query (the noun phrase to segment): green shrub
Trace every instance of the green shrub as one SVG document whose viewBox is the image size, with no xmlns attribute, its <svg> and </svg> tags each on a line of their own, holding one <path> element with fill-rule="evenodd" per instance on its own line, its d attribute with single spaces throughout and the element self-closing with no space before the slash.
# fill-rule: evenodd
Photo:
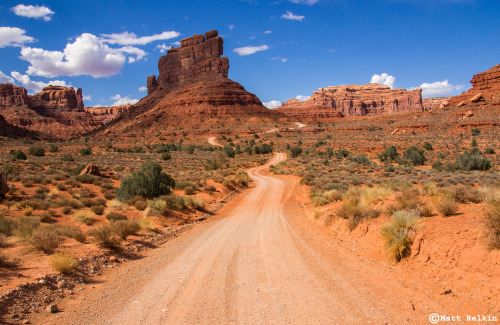
<svg viewBox="0 0 500 325">
<path fill-rule="evenodd" d="M 3 162 L 1 167 L 0 165 L 0 174 L 2 174 L 7 180 L 19 176 L 21 172 L 21 170 L 19 166 L 12 164 L 3 164 Z"/>
<path fill-rule="evenodd" d="M 339 148 L 339 149 L 335 151 L 335 157 L 339 159 L 344 158 L 349 156 L 349 151 L 343 148 Z"/>
<path fill-rule="evenodd" d="M 27 160 L 27 157 L 25 153 L 20 150 L 12 150 L 10 153 L 16 161 L 17 160 Z"/>
<path fill-rule="evenodd" d="M 454 164 L 456 169 L 461 170 L 487 170 L 491 168 L 491 162 L 487 159 L 482 157 L 479 151 L 474 151 L 469 152 L 465 152 L 458 156 Z"/>
<path fill-rule="evenodd" d="M 480 134 L 480 130 L 478 128 L 475 128 L 471 129 L 471 132 L 472 136 L 478 136 Z"/>
<path fill-rule="evenodd" d="M 298 146 L 293 146 L 295 147 L 291 147 L 290 152 L 290 154 L 291 158 L 295 158 L 302 154 L 302 148 Z"/>
<path fill-rule="evenodd" d="M 398 262 L 403 258 L 410 256 L 411 252 L 411 247 L 416 231 L 416 227 L 419 220 L 418 214 L 410 211 L 397 211 L 392 215 L 393 222 L 385 225 L 381 230 L 382 237 L 385 242 L 386 249 L 392 259 Z"/>
<path fill-rule="evenodd" d="M 54 153 L 59 151 L 59 146 L 58 146 L 54 144 L 50 144 L 49 147 L 49 152 Z"/>
<path fill-rule="evenodd" d="M 41 251 L 46 254 L 50 254 L 54 252 L 56 248 L 58 248 L 62 241 L 62 240 L 57 231 L 50 227 L 44 227 L 39 227 L 33 234 L 30 239 L 30 242 L 36 249 Z"/>
<path fill-rule="evenodd" d="M 71 273 L 79 264 L 78 260 L 72 255 L 70 253 L 61 252 L 51 255 L 51 256 L 49 260 L 49 263 L 54 270 L 60 273 L 65 274 Z"/>
<path fill-rule="evenodd" d="M 165 161 L 169 160 L 171 159 L 171 155 L 170 152 L 166 151 L 168 152 L 165 152 L 161 153 L 161 159 Z"/>
<path fill-rule="evenodd" d="M 369 165 L 370 163 L 370 161 L 366 155 L 362 154 L 358 154 L 352 159 L 358 164 L 365 165 Z"/>
<path fill-rule="evenodd" d="M 93 154 L 92 153 L 92 148 L 90 147 L 86 147 L 88 148 L 83 148 L 79 149 L 79 152 L 81 156 L 85 156 Z"/>
<path fill-rule="evenodd" d="M 62 155 L 61 160 L 64 161 L 70 162 L 74 161 L 74 159 L 71 153 L 66 153 Z"/>
<path fill-rule="evenodd" d="M 431 143 L 426 141 L 426 142 L 423 143 L 423 148 L 428 151 L 433 150 L 433 147 Z"/>
<path fill-rule="evenodd" d="M 415 147 L 416 146 L 411 146 L 405 151 L 404 151 L 403 155 L 411 164 L 416 166 L 423 165 L 426 160 L 425 153 L 421 150 Z"/>
<path fill-rule="evenodd" d="M 175 182 L 171 176 L 164 173 L 160 164 L 153 162 L 147 162 L 141 166 L 141 170 L 133 173 L 130 177 L 124 179 L 121 183 L 120 187 L 116 189 L 116 195 L 119 200 L 124 202 L 129 200 L 136 196 L 140 196 L 144 198 L 151 199 L 163 195 L 171 193 L 171 188 L 175 187 Z"/>
<path fill-rule="evenodd" d="M 495 154 L 495 150 L 493 148 L 489 147 L 485 149 L 485 154 Z"/>
<path fill-rule="evenodd" d="M 29 147 L 28 152 L 29 155 L 32 155 L 38 157 L 45 156 L 45 148 L 44 148 L 40 146 L 31 146 L 33 147 Z"/>
<path fill-rule="evenodd" d="M 179 211 L 184 209 L 186 206 L 185 198 L 183 196 L 179 196 L 172 194 L 170 195 L 165 195 L 160 197 L 160 199 L 164 201 L 168 210 L 175 210 Z"/>
<path fill-rule="evenodd" d="M 399 156 L 399 154 L 395 146 L 391 146 L 387 148 L 386 149 L 386 150 L 380 153 L 378 156 L 381 161 L 392 161 L 396 160 Z"/>
</svg>

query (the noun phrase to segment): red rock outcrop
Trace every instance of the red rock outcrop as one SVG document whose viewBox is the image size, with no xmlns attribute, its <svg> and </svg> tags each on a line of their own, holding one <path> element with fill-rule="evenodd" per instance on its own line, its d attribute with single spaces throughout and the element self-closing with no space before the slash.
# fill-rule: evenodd
<svg viewBox="0 0 500 325">
<path fill-rule="evenodd" d="M 10 136 L 21 136 L 25 135 L 31 137 L 37 136 L 51 138 L 67 138 L 77 136 L 88 132 L 101 126 L 102 123 L 84 110 L 83 98 L 81 89 L 76 90 L 72 87 L 68 88 L 59 86 L 50 86 L 46 87 L 39 93 L 32 96 L 28 95 L 26 89 L 8 84 L 0 84 L 0 114 L 8 125 L 10 125 L 11 131 L 3 135 Z M 23 128 L 26 132 L 22 132 Z"/>
<path fill-rule="evenodd" d="M 181 40 L 181 46 L 170 50 L 163 56 L 159 60 L 158 68 L 160 73 L 158 77 L 152 76 L 147 78 L 148 95 L 119 116 L 108 125 L 106 132 L 135 132 L 139 130 L 164 131 L 166 127 L 172 124 L 172 118 L 179 120 L 191 118 L 199 122 L 204 119 L 225 117 L 273 116 L 277 114 L 267 109 L 255 95 L 248 92 L 239 84 L 227 78 L 229 66 L 228 57 L 223 57 L 223 41 L 216 31 L 211 31 L 201 35 L 197 35 Z"/>
<path fill-rule="evenodd" d="M 79 88 L 75 91 L 74 87 L 52 86 L 53 85 L 43 88 L 42 92 L 35 94 L 37 95 L 30 96 L 30 107 L 36 108 L 53 109 L 83 109 L 84 107 L 82 92 L 81 88 Z"/>
<path fill-rule="evenodd" d="M 307 100 L 302 102 L 295 99 L 289 100 L 275 110 L 285 115 L 289 116 L 305 118 L 315 118 L 370 115 L 391 114 L 410 112 L 423 112 L 421 89 L 410 91 L 402 89 L 390 89 L 389 87 L 376 84 L 367 84 L 365 85 L 353 85 L 322 88 L 314 92 L 312 96 Z"/>
<path fill-rule="evenodd" d="M 452 97 L 449 101 L 450 105 L 461 106 L 472 103 L 483 102 L 492 102 L 500 104 L 500 64 L 499 64 L 484 72 L 474 75 L 471 81 L 473 87 L 466 92 L 460 95 Z"/>
<path fill-rule="evenodd" d="M 29 100 L 27 91 L 25 88 L 16 86 L 9 84 L 0 84 L 0 107 L 22 106 L 26 106 L 29 104 Z"/>
<path fill-rule="evenodd" d="M 102 123 L 106 124 L 113 120 L 114 119 L 120 114 L 129 109 L 132 105 L 128 104 L 128 105 L 115 106 L 103 107 L 87 107 L 84 109 Z"/>
<path fill-rule="evenodd" d="M 219 37 L 217 31 L 213 30 L 201 35 L 197 35 L 181 40 L 181 47 L 167 50 L 167 55 L 161 57 L 158 63 L 158 69 L 160 73 L 157 80 L 154 75 L 147 78 L 148 95 L 158 88 L 163 89 L 169 89 L 187 83 L 192 83 L 200 79 L 204 79 L 208 76 L 215 76 L 228 77 L 229 61 L 227 57 L 221 57 L 223 54 L 223 39 Z"/>
<path fill-rule="evenodd" d="M 434 97 L 430 98 L 426 98 L 422 99 L 422 104 L 423 106 L 425 111 L 429 111 L 435 109 L 435 108 L 439 108 L 441 104 L 446 104 L 449 100 L 450 97 Z"/>
</svg>

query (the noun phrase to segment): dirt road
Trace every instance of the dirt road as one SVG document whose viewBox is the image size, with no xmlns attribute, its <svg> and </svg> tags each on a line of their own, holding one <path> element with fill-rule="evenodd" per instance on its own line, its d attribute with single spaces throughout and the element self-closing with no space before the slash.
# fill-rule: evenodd
<svg viewBox="0 0 500 325">
<path fill-rule="evenodd" d="M 217 137 L 209 137 L 207 140 L 208 143 L 212 145 L 217 146 L 223 147 L 222 145 L 217 142 Z"/>
<path fill-rule="evenodd" d="M 143 259 L 131 262 L 114 271 L 101 283 L 94 284 L 95 289 L 86 289 L 60 305 L 62 312 L 39 319 L 35 323 L 58 324 L 408 324 L 427 323 L 430 312 L 442 312 L 444 308 L 437 304 L 429 303 L 430 297 L 404 285 L 398 280 L 402 276 L 388 266 L 367 259 L 363 260 L 337 245 L 306 217 L 300 203 L 302 195 L 298 178 L 287 176 L 279 177 L 268 174 L 268 166 L 285 158 L 284 154 L 278 152 L 267 165 L 252 169 L 249 173 L 256 183 L 254 187 L 245 191 L 222 209 L 214 220 L 199 225 L 155 250 Z"/>
</svg>

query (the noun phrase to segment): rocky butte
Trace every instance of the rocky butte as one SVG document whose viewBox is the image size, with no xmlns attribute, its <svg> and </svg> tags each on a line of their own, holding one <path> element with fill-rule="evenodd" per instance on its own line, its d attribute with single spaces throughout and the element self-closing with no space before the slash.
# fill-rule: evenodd
<svg viewBox="0 0 500 325">
<path fill-rule="evenodd" d="M 462 94 L 449 99 L 449 104 L 452 105 L 461 106 L 473 103 L 481 102 L 496 105 L 500 105 L 500 63 L 486 71 L 474 75 L 471 81 L 472 88 Z"/>
<path fill-rule="evenodd" d="M 229 62 L 228 57 L 223 57 L 223 39 L 219 37 L 217 31 L 213 30 L 201 35 L 197 35 L 181 40 L 181 46 L 170 50 L 158 60 L 159 76 L 153 75 L 147 78 L 148 95 L 128 110 L 122 114 L 109 125 L 112 130 L 133 131 L 155 127 L 161 128 L 173 120 L 178 120 L 196 116 L 192 121 L 202 122 L 208 119 L 226 116 L 270 116 L 275 114 L 266 109 L 255 95 L 246 91 L 244 87 L 228 78 Z"/>
<path fill-rule="evenodd" d="M 292 99 L 283 104 L 275 110 L 287 116 L 305 118 L 323 118 L 372 115 L 404 113 L 413 112 L 423 112 L 423 107 L 422 102 L 421 89 L 409 91 L 402 89 L 392 89 L 389 87 L 377 84 L 367 84 L 365 85 L 358 85 L 338 86 L 322 88 L 314 92 L 312 96 L 306 101 L 300 101 L 296 99 Z"/>
<path fill-rule="evenodd" d="M 52 86 L 45 87 L 40 93 L 30 96 L 25 88 L 20 87 L 9 84 L 0 84 L 0 114 L 8 124 L 29 131 L 28 134 L 35 134 L 41 137 L 58 138 L 68 138 L 86 133 L 102 125 L 102 123 L 97 120 L 84 110 L 83 98 L 81 89 L 76 90 L 72 87 Z"/>
</svg>

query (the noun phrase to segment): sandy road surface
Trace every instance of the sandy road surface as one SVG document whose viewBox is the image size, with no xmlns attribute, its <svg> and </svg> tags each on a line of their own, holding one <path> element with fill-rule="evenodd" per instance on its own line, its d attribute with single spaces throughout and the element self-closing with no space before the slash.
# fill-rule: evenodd
<svg viewBox="0 0 500 325">
<path fill-rule="evenodd" d="M 207 140 L 208 143 L 212 145 L 217 146 L 223 147 L 222 145 L 218 143 L 216 139 L 218 138 L 216 137 L 209 137 Z"/>
<path fill-rule="evenodd" d="M 34 323 L 57 324 L 418 324 L 427 324 L 429 313 L 443 309 L 437 304 L 429 303 L 432 299 L 405 286 L 398 279 L 400 274 L 371 260 L 364 260 L 334 244 L 332 238 L 326 236 L 305 216 L 299 200 L 302 196 L 298 178 L 287 176 L 273 176 L 268 173 L 268 166 L 285 158 L 284 154 L 278 152 L 267 165 L 251 169 L 249 173 L 256 183 L 254 187 L 245 191 L 225 206 L 213 220 L 199 225 L 151 252 L 146 258 L 128 263 L 111 273 L 103 283 L 95 285 L 95 289 L 85 290 L 60 305 L 62 312 L 39 319 Z"/>
</svg>

